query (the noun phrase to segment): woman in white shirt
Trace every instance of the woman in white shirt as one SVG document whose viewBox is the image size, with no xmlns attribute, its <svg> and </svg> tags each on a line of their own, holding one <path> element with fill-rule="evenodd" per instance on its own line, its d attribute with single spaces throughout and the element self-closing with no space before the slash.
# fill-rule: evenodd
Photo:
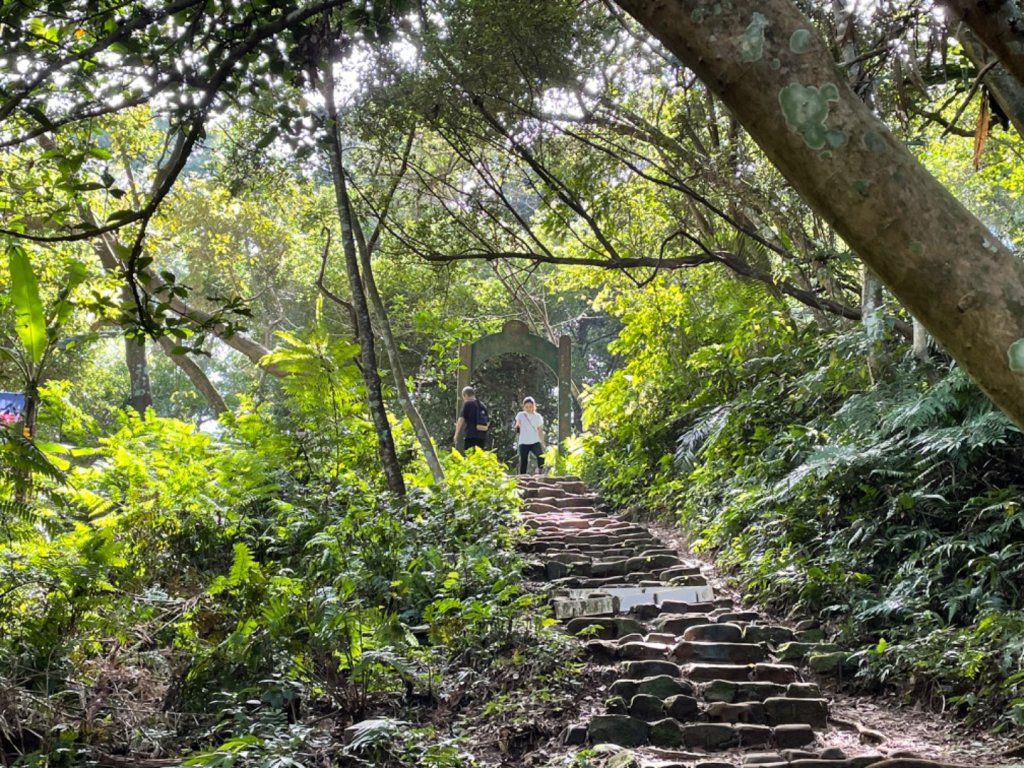
<svg viewBox="0 0 1024 768">
<path fill-rule="evenodd" d="M 536 405 L 533 397 L 526 397 L 523 401 L 523 410 L 518 413 L 515 418 L 515 429 L 517 433 L 517 443 L 519 455 L 519 474 L 526 474 L 529 454 L 533 453 L 536 457 L 538 472 L 542 472 L 544 465 L 543 453 L 545 449 L 544 440 L 544 420 L 542 415 L 536 412 Z"/>
</svg>

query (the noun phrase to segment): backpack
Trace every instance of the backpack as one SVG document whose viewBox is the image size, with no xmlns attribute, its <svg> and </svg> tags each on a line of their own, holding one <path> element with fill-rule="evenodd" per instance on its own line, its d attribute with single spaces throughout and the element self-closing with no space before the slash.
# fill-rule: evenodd
<svg viewBox="0 0 1024 768">
<path fill-rule="evenodd" d="M 476 424 L 476 430 L 479 432 L 486 432 L 489 428 L 489 418 L 486 406 L 478 400 L 478 404 Z"/>
</svg>

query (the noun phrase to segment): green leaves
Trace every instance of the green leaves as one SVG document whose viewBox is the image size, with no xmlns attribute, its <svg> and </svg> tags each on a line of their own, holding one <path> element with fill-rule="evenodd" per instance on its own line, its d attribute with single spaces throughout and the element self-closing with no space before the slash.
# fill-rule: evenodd
<svg viewBox="0 0 1024 768">
<path fill-rule="evenodd" d="M 12 245 L 7 248 L 11 281 L 11 297 L 15 310 L 15 330 L 33 364 L 38 365 L 41 361 L 46 348 L 47 340 L 45 317 L 37 280 L 26 251 L 18 245 Z"/>
</svg>

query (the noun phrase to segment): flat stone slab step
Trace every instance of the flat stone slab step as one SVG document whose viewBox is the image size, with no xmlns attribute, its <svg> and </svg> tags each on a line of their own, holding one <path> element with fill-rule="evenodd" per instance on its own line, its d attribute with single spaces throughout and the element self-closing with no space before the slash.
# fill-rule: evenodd
<svg viewBox="0 0 1024 768">
<path fill-rule="evenodd" d="M 682 587 L 667 585 L 653 587 L 624 585 L 620 586 L 609 586 L 601 587 L 600 592 L 616 599 L 616 612 L 625 612 L 640 604 L 664 605 L 665 601 L 671 601 L 678 605 L 692 607 L 696 605 L 709 604 L 714 595 L 711 587 L 706 585 Z M 570 589 L 567 596 L 575 599 L 591 594 L 594 589 Z"/>
<path fill-rule="evenodd" d="M 648 744 L 657 747 L 671 749 L 681 748 L 720 751 L 736 748 L 762 747 L 797 748 L 815 744 L 814 728 L 803 724 L 792 724 L 775 727 L 753 724 L 711 723 L 682 723 L 670 717 L 651 722 L 624 714 L 595 715 L 588 726 L 588 738 L 591 744 L 609 743 L 627 747 L 638 747 Z"/>
</svg>

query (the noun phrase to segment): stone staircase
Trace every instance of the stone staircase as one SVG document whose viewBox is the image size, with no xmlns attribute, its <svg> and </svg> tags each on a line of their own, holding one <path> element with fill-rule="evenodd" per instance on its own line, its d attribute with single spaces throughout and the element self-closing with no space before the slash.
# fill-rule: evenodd
<svg viewBox="0 0 1024 768">
<path fill-rule="evenodd" d="M 535 532 L 524 544 L 531 564 L 526 577 L 551 583 L 553 613 L 570 633 L 583 635 L 591 661 L 611 667 L 616 673 L 602 714 L 593 715 L 588 723 L 569 727 L 561 736 L 564 745 L 589 747 L 622 757 L 622 766 L 725 768 L 756 765 L 765 768 L 862 768 L 885 759 L 879 754 L 848 755 L 827 743 L 829 704 L 816 683 L 804 681 L 798 664 L 829 672 L 845 662 L 846 654 L 825 643 L 818 625 L 809 621 L 792 628 L 768 622 L 757 612 L 737 610 L 729 598 L 717 598 L 696 564 L 681 561 L 675 550 L 664 546 L 646 529 L 600 509 L 598 501 L 578 478 L 521 477 L 524 523 Z"/>
</svg>

